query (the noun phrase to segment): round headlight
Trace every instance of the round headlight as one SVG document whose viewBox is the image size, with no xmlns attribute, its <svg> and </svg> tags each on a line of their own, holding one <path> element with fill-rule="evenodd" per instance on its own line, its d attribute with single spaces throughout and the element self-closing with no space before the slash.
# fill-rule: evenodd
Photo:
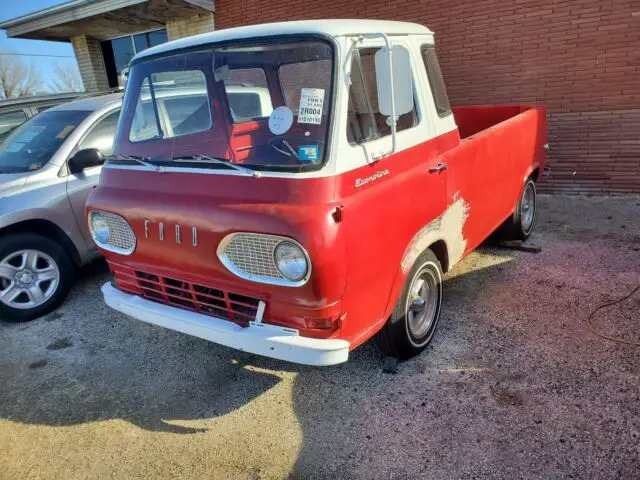
<svg viewBox="0 0 640 480">
<path fill-rule="evenodd" d="M 289 280 L 294 281 L 300 281 L 306 276 L 309 267 L 306 255 L 300 247 L 293 243 L 288 241 L 281 241 L 276 247 L 274 253 L 274 258 L 276 266 L 282 275 Z"/>
<path fill-rule="evenodd" d="M 91 217 L 91 228 L 93 235 L 94 239 L 97 243 L 104 244 L 108 244 L 110 239 L 110 230 L 107 221 L 104 216 L 98 213 L 93 213 Z"/>
</svg>

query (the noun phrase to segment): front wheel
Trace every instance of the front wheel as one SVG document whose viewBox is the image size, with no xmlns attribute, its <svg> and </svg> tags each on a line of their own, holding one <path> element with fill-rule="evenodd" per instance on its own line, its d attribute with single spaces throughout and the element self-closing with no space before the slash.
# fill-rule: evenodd
<svg viewBox="0 0 640 480">
<path fill-rule="evenodd" d="M 378 346 L 384 355 L 396 357 L 402 360 L 408 359 L 423 351 L 432 339 L 439 319 L 442 301 L 442 271 L 439 261 L 431 250 L 426 250 L 417 259 L 408 276 L 402 293 L 391 316 L 376 338 Z"/>
<path fill-rule="evenodd" d="M 504 240 L 519 240 L 523 241 L 527 240 L 533 231 L 536 214 L 536 187 L 534 181 L 530 178 L 526 183 L 523 189 L 516 208 L 511 216 L 501 226 L 499 232 L 500 237 Z"/>
<path fill-rule="evenodd" d="M 48 313 L 60 305 L 68 293 L 73 283 L 74 269 L 70 258 L 62 247 L 48 238 L 33 234 L 11 234 L 0 239 L 0 319 L 19 322 L 32 320 Z"/>
</svg>

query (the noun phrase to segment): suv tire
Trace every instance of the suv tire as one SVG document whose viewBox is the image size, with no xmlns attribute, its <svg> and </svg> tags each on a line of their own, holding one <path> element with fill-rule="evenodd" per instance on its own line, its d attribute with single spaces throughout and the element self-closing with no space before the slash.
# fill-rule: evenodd
<svg viewBox="0 0 640 480">
<path fill-rule="evenodd" d="M 73 284 L 75 273 L 73 263 L 64 248 L 49 238 L 40 235 L 28 233 L 18 233 L 0 237 L 0 319 L 15 322 L 23 322 L 32 320 L 51 312 L 63 302 Z"/>
</svg>

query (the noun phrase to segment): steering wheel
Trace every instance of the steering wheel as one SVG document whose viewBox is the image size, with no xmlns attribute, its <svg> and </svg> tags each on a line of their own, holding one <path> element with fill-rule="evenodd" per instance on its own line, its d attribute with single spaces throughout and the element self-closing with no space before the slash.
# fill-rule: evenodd
<svg viewBox="0 0 640 480">
<path fill-rule="evenodd" d="M 267 145 L 283 155 L 299 160 L 298 154 L 295 148 L 289 142 L 293 142 L 299 145 L 303 145 L 312 142 L 319 146 L 324 144 L 324 141 L 320 140 L 312 140 L 308 137 L 293 137 L 289 138 L 275 137 L 268 141 Z"/>
</svg>

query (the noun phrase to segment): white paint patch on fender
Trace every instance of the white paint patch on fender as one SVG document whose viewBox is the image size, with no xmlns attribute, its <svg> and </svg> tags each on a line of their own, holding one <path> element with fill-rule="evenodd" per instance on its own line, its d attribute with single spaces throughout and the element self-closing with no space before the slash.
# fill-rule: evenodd
<svg viewBox="0 0 640 480">
<path fill-rule="evenodd" d="M 443 240 L 447 246 L 449 261 L 449 269 L 455 265 L 462 257 L 466 249 L 467 242 L 463 235 L 463 228 L 469 213 L 469 206 L 457 193 L 454 197 L 455 201 L 448 207 L 443 214 L 419 230 L 410 243 L 406 250 L 401 263 L 401 268 L 405 273 L 410 270 L 418 256 L 432 244 L 439 240 Z"/>
</svg>

